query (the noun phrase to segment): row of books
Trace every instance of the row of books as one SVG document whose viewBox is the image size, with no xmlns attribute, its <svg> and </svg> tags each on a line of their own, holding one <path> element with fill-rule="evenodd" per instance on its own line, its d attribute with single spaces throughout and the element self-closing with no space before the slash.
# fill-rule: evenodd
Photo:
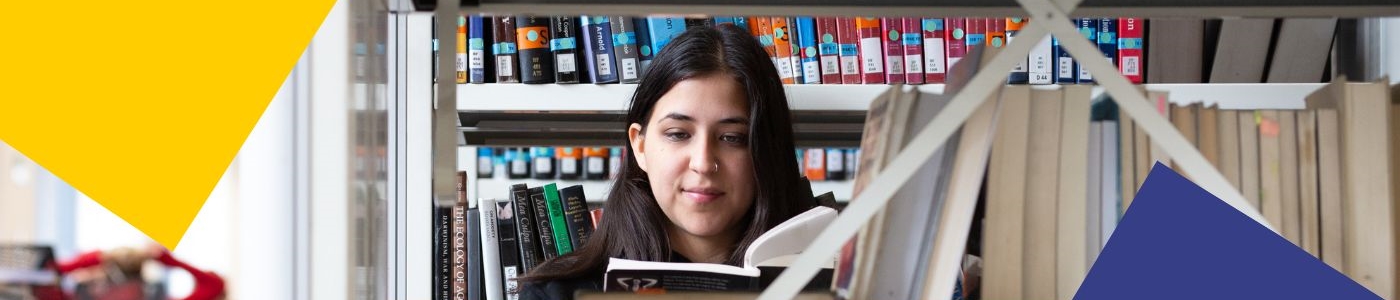
<svg viewBox="0 0 1400 300">
<path fill-rule="evenodd" d="M 858 160 L 855 159 L 860 153 L 858 148 L 804 148 L 795 150 L 800 173 L 810 181 L 833 181 L 848 180 L 853 178 L 858 167 Z"/>
<path fill-rule="evenodd" d="M 959 61 L 970 47 L 1002 47 L 1014 40 L 1027 18 L 900 18 L 800 17 L 766 16 L 698 18 L 605 16 L 489 16 L 471 15 L 458 18 L 456 69 L 457 83 L 638 83 L 656 53 L 685 28 L 728 23 L 749 30 L 766 49 L 785 84 L 909 84 L 944 83 L 948 68 Z M 1097 44 L 1106 56 L 1133 82 L 1142 83 L 1146 61 L 1143 56 L 1145 21 L 1139 18 L 1084 18 L 1074 20 L 1085 38 Z M 1092 76 L 1080 68 L 1054 38 L 1040 40 L 1026 60 L 1019 62 L 1010 75 L 1009 83 L 1049 84 L 1060 83 L 1093 83 Z"/>
<path fill-rule="evenodd" d="M 582 186 L 577 185 L 561 188 L 552 183 L 535 187 L 519 184 L 510 186 L 511 200 L 480 199 L 471 204 L 467 199 L 465 170 L 458 174 L 458 201 L 450 207 L 438 207 L 434 213 L 434 259 L 432 290 L 434 299 L 518 299 L 520 284 L 516 280 L 544 261 L 572 252 L 588 242 L 589 237 L 602 217 L 602 208 L 589 209 Z"/>
<path fill-rule="evenodd" d="M 622 162 L 623 150 L 619 147 L 506 147 L 502 148 L 480 147 L 477 151 L 477 179 L 494 178 L 514 179 L 607 180 L 614 178 Z M 812 181 L 835 181 L 849 179 L 856 168 L 857 162 L 854 158 L 858 153 L 858 149 L 834 148 L 805 148 L 795 150 L 800 173 Z"/>
</svg>

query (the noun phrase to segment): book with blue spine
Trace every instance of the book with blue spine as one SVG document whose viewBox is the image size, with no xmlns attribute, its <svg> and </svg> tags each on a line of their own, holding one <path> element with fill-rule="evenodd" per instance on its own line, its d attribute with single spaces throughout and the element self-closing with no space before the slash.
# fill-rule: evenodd
<svg viewBox="0 0 1400 300">
<path fill-rule="evenodd" d="M 486 46 L 492 38 L 488 35 L 493 32 L 488 27 L 491 23 L 488 16 L 486 19 L 479 15 L 472 15 L 468 17 L 468 57 L 469 79 L 469 83 L 484 83 L 495 78 L 491 68 L 486 68 L 486 63 L 487 57 L 493 55 Z"/>
<path fill-rule="evenodd" d="M 799 51 L 801 54 L 801 61 L 802 73 L 801 80 L 803 84 L 816 84 L 823 83 L 822 78 L 822 72 L 819 66 L 819 52 L 817 48 L 817 43 L 816 22 L 814 17 L 797 17 L 797 32 Z"/>
<path fill-rule="evenodd" d="M 713 17 L 713 22 L 716 26 L 727 23 L 732 24 L 734 23 L 734 17 L 727 17 L 715 16 L 717 17 Z"/>
<path fill-rule="evenodd" d="M 609 22 L 612 30 L 614 51 L 616 66 L 618 69 L 620 83 L 636 83 L 640 82 L 640 74 L 639 57 L 637 45 L 636 31 L 632 17 L 620 17 L 614 16 L 609 18 Z"/>
<path fill-rule="evenodd" d="M 589 71 L 589 77 L 594 84 L 607 83 L 617 83 L 619 79 L 614 56 L 613 40 L 611 26 L 607 17 L 603 16 L 585 16 L 580 17 L 584 40 L 584 51 L 585 61 Z"/>
<path fill-rule="evenodd" d="M 651 63 L 655 56 L 655 51 L 660 49 L 652 48 L 652 41 L 650 37 L 650 31 L 647 19 L 640 17 L 636 17 L 632 19 L 635 26 L 639 59 L 640 63 L 638 73 L 644 76 Z"/>
<path fill-rule="evenodd" d="M 748 22 L 746 17 L 733 17 L 735 25 L 742 29 L 749 30 L 749 27 Z"/>
<path fill-rule="evenodd" d="M 1111 65 L 1115 66 L 1116 71 L 1118 50 L 1117 43 L 1118 39 L 1117 34 L 1118 31 L 1117 18 L 1098 18 L 1096 34 L 1096 42 L 1098 47 L 1107 59 Z"/>
<path fill-rule="evenodd" d="M 653 55 L 660 52 L 669 41 L 685 31 L 686 27 L 685 19 L 678 17 L 647 17 L 646 20 L 649 33 L 649 38 Z"/>
<path fill-rule="evenodd" d="M 1093 44 L 1097 43 L 1099 19 L 1095 18 L 1081 18 L 1077 20 L 1077 28 L 1081 35 Z M 1081 84 L 1094 83 L 1093 75 L 1086 69 L 1081 66 L 1076 69 L 1078 69 L 1077 80 L 1076 82 Z"/>
</svg>

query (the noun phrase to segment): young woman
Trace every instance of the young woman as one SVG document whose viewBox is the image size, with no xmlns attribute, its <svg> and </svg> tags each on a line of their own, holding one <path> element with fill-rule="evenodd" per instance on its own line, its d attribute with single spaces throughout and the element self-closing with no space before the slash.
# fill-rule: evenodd
<svg viewBox="0 0 1400 300">
<path fill-rule="evenodd" d="M 568 299 L 579 289 L 601 290 L 602 276 L 610 257 L 647 261 L 724 263 L 738 266 L 748 245 L 767 230 L 793 216 L 817 205 L 807 188 L 802 187 L 794 154 L 792 122 L 784 90 L 774 65 L 756 39 L 743 29 L 727 25 L 692 28 L 672 40 L 659 52 L 636 90 L 627 117 L 626 164 L 622 167 L 607 199 L 603 219 L 587 243 L 576 252 L 545 262 L 522 278 L 522 299 Z"/>
</svg>

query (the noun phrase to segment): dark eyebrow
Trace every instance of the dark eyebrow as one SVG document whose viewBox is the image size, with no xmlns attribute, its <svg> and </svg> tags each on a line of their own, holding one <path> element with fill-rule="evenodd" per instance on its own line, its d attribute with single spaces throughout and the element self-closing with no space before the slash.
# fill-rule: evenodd
<svg viewBox="0 0 1400 300">
<path fill-rule="evenodd" d="M 722 124 L 732 124 L 749 125 L 749 119 L 745 117 L 730 117 L 722 119 L 717 123 Z M 689 122 L 693 122 L 694 120 L 692 117 L 678 113 L 669 113 L 662 117 L 659 121 L 663 121 L 667 119 L 673 119 L 678 121 Z"/>
</svg>

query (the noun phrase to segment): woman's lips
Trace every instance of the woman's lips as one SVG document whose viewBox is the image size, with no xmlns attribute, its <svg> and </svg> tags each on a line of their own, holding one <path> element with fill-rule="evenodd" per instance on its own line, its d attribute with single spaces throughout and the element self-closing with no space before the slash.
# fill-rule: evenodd
<svg viewBox="0 0 1400 300">
<path fill-rule="evenodd" d="M 683 190 L 684 196 L 700 204 L 708 203 L 713 201 L 724 195 L 724 192 L 715 189 L 701 188 L 696 188 L 692 189 L 687 189 Z"/>
</svg>

